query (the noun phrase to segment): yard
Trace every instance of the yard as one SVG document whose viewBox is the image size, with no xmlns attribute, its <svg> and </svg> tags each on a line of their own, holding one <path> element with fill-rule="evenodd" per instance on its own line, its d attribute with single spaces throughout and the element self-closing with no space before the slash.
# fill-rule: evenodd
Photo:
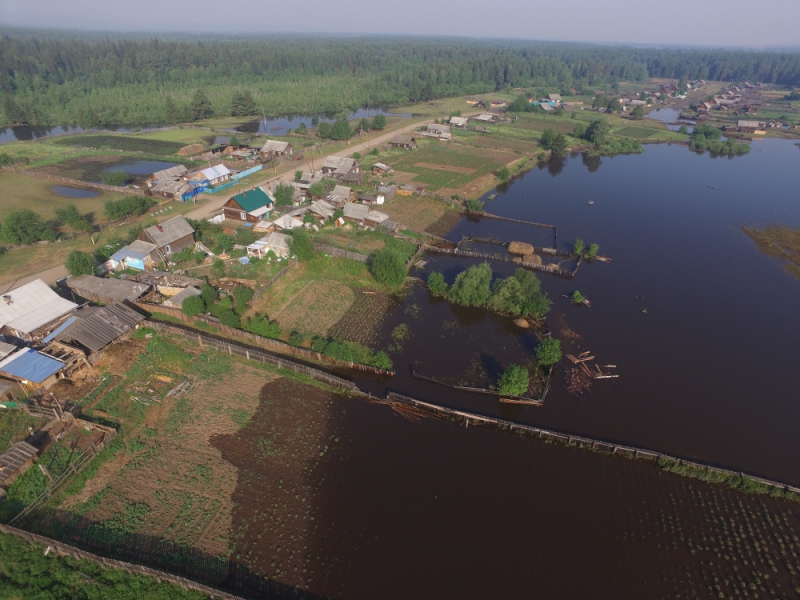
<svg viewBox="0 0 800 600">
<path fill-rule="evenodd" d="M 399 223 L 405 228 L 421 232 L 426 231 L 443 237 L 463 216 L 459 211 L 451 208 L 445 203 L 434 198 L 414 195 L 412 196 L 396 196 L 382 207 L 383 212 L 389 214 L 391 219 Z"/>
</svg>

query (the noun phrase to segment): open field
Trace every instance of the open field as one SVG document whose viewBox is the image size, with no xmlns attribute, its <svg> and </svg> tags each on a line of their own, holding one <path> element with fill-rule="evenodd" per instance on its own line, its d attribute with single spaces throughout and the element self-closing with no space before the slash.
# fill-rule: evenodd
<svg viewBox="0 0 800 600">
<path fill-rule="evenodd" d="M 309 282 L 279 310 L 271 315 L 280 325 L 283 330 L 295 330 L 320 336 L 327 336 L 332 326 L 336 324 L 345 314 L 354 302 L 355 295 L 352 289 L 341 283 L 322 280 Z"/>
<path fill-rule="evenodd" d="M 2 200 L 0 204 L 0 222 L 4 221 L 10 211 L 24 209 L 29 209 L 41 215 L 44 219 L 49 220 L 55 218 L 55 209 L 63 207 L 69 204 L 74 204 L 83 214 L 92 213 L 97 221 L 101 221 L 105 219 L 103 212 L 104 201 L 120 199 L 124 195 L 120 193 L 102 192 L 94 189 L 98 195 L 92 198 L 71 198 L 56 194 L 52 188 L 58 185 L 67 185 L 54 180 L 36 178 L 6 171 L 0 171 L 0 196 Z"/>
<path fill-rule="evenodd" d="M 652 136 L 656 134 L 658 130 L 646 127 L 628 126 L 614 131 L 614 135 L 639 139 L 644 139 Z"/>
<path fill-rule="evenodd" d="M 381 210 L 390 215 L 391 219 L 400 223 L 405 227 L 417 231 L 425 231 L 446 216 L 454 219 L 453 226 L 461 217 L 461 213 L 449 207 L 443 202 L 432 198 L 413 195 L 415 196 L 396 196 L 385 204 Z"/>
</svg>

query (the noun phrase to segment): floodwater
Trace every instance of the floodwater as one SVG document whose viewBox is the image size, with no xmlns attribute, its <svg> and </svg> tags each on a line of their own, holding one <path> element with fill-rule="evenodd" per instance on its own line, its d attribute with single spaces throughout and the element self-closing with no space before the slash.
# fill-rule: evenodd
<svg viewBox="0 0 800 600">
<path fill-rule="evenodd" d="M 263 119 L 259 121 L 253 121 L 237 128 L 240 132 L 251 133 L 270 134 L 280 136 L 286 135 L 286 129 L 293 129 L 298 128 L 302 122 L 308 127 L 312 127 L 312 123 L 313 115 L 304 115 L 302 116 L 287 116 Z M 373 108 L 369 110 L 363 108 L 348 114 L 348 120 L 359 119 L 366 117 L 371 119 L 378 114 L 382 114 L 386 116 L 392 116 L 409 117 L 413 115 L 402 113 L 394 113 L 378 108 Z M 319 121 L 326 121 L 333 124 L 337 116 L 333 114 L 327 114 L 325 115 L 317 115 Z"/>
<path fill-rule="evenodd" d="M 71 186 L 56 185 L 49 188 L 57 195 L 72 198 L 93 198 L 99 196 L 101 192 L 82 188 L 71 187 Z"/>
<path fill-rule="evenodd" d="M 29 141 L 48 137 L 68 134 L 89 133 L 109 132 L 120 133 L 130 133 L 136 131 L 145 131 L 162 127 L 164 125 L 148 125 L 140 127 L 128 126 L 111 126 L 99 129 L 87 129 L 77 126 L 12 126 L 0 128 L 0 144 L 16 141 Z"/>
<path fill-rule="evenodd" d="M 105 170 L 109 172 L 116 171 L 122 171 L 129 175 L 136 176 L 148 176 L 157 171 L 177 166 L 179 163 L 163 161 L 142 160 L 110 167 Z"/>
<path fill-rule="evenodd" d="M 789 140 L 754 141 L 750 154 L 734 158 L 699 155 L 681 146 L 646 146 L 644 154 L 597 159 L 572 155 L 556 168 L 536 168 L 505 188 L 486 207 L 491 213 L 558 225 L 558 248 L 569 249 L 577 237 L 600 246 L 600 253 L 614 260 L 582 265 L 574 280 L 541 274 L 542 287 L 555 303 L 547 321 L 566 352 L 590 350 L 600 364 L 616 364 L 620 379 L 594 383 L 592 391 L 579 397 L 567 394 L 562 381 L 564 364 L 558 369 L 544 407 L 504 408 L 492 397 L 469 394 L 411 378 L 409 363 L 429 377 L 456 379 L 484 370 L 489 379 L 509 364 L 529 361 L 536 340 L 504 319 L 433 299 L 421 288 L 414 288 L 385 323 L 384 344 L 390 344 L 389 332 L 399 323 L 407 323 L 414 335 L 394 357 L 398 375 L 386 383 L 359 377 L 358 384 L 378 394 L 390 389 L 428 400 L 562 431 L 625 443 L 800 485 L 800 438 L 797 433 L 800 411 L 796 340 L 800 325 L 800 282 L 782 269 L 781 261 L 761 255 L 741 227 L 772 223 L 800 227 L 800 150 Z M 463 220 L 448 236 L 456 241 L 466 234 L 539 243 L 547 231 L 496 220 Z M 438 269 L 451 281 L 457 271 L 475 262 L 433 256 L 421 276 Z M 592 308 L 574 306 L 563 296 L 578 288 L 594 303 Z M 513 272 L 513 266 L 496 262 L 494 272 L 505 276 Z M 571 340 L 564 335 L 567 327 L 582 337 Z M 445 328 L 455 321 L 459 330 Z"/>
<path fill-rule="evenodd" d="M 686 125 L 690 133 L 693 127 L 697 122 L 680 118 L 681 111 L 668 107 L 664 107 L 650 112 L 645 117 L 667 124 L 668 128 L 673 131 L 678 131 L 682 125 Z"/>
</svg>

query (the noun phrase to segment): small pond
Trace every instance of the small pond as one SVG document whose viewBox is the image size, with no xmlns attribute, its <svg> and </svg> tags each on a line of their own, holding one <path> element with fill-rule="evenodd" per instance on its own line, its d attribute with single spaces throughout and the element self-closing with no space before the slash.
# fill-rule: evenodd
<svg viewBox="0 0 800 600">
<path fill-rule="evenodd" d="M 280 136 L 286 135 L 286 129 L 293 129 L 298 128 L 302 122 L 308 127 L 312 127 L 312 120 L 315 115 L 294 116 L 287 116 L 263 119 L 258 121 L 253 121 L 237 128 L 238 131 L 249 133 L 270 134 Z M 374 118 L 378 113 L 388 117 L 393 116 L 408 117 L 412 114 L 404 113 L 395 113 L 389 112 L 383 109 L 368 109 L 362 109 L 349 113 L 348 119 Z M 319 121 L 326 121 L 332 123 L 336 120 L 336 114 L 327 114 L 325 115 L 317 115 Z"/>
<path fill-rule="evenodd" d="M 59 196 L 74 198 L 93 198 L 99 196 L 101 192 L 87 189 L 68 186 L 56 185 L 50 188 L 52 192 Z"/>
<path fill-rule="evenodd" d="M 161 161 L 142 160 L 106 168 L 105 172 L 121 171 L 134 178 L 139 179 L 146 177 L 157 171 L 158 171 L 176 166 L 180 163 Z"/>
</svg>

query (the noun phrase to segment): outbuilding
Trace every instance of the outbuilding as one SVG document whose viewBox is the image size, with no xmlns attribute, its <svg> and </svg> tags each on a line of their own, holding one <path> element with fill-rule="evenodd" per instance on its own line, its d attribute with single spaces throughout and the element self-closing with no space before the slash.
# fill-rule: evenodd
<svg viewBox="0 0 800 600">
<path fill-rule="evenodd" d="M 157 257 L 156 245 L 142 240 L 135 240 L 130 244 L 123 247 L 113 254 L 106 263 L 106 267 L 110 270 L 122 270 L 128 268 L 142 271 L 145 270 L 154 270 Z"/>
<path fill-rule="evenodd" d="M 82 275 L 78 277 L 71 277 L 66 280 L 66 286 L 77 295 L 85 299 L 106 304 L 124 301 L 136 301 L 150 290 L 150 285 L 134 281 L 112 278 L 104 278 L 88 275 Z"/>
<path fill-rule="evenodd" d="M 29 283 L 5 293 L 0 298 L 0 332 L 28 341 L 32 341 L 44 336 L 57 327 L 64 317 L 78 307 L 75 303 L 63 298 L 57 294 L 39 278 Z"/>
<path fill-rule="evenodd" d="M 369 207 L 364 205 L 352 203 L 345 203 L 343 211 L 343 217 L 345 221 L 354 222 L 359 224 L 363 224 L 365 219 L 370 211 Z"/>
</svg>

